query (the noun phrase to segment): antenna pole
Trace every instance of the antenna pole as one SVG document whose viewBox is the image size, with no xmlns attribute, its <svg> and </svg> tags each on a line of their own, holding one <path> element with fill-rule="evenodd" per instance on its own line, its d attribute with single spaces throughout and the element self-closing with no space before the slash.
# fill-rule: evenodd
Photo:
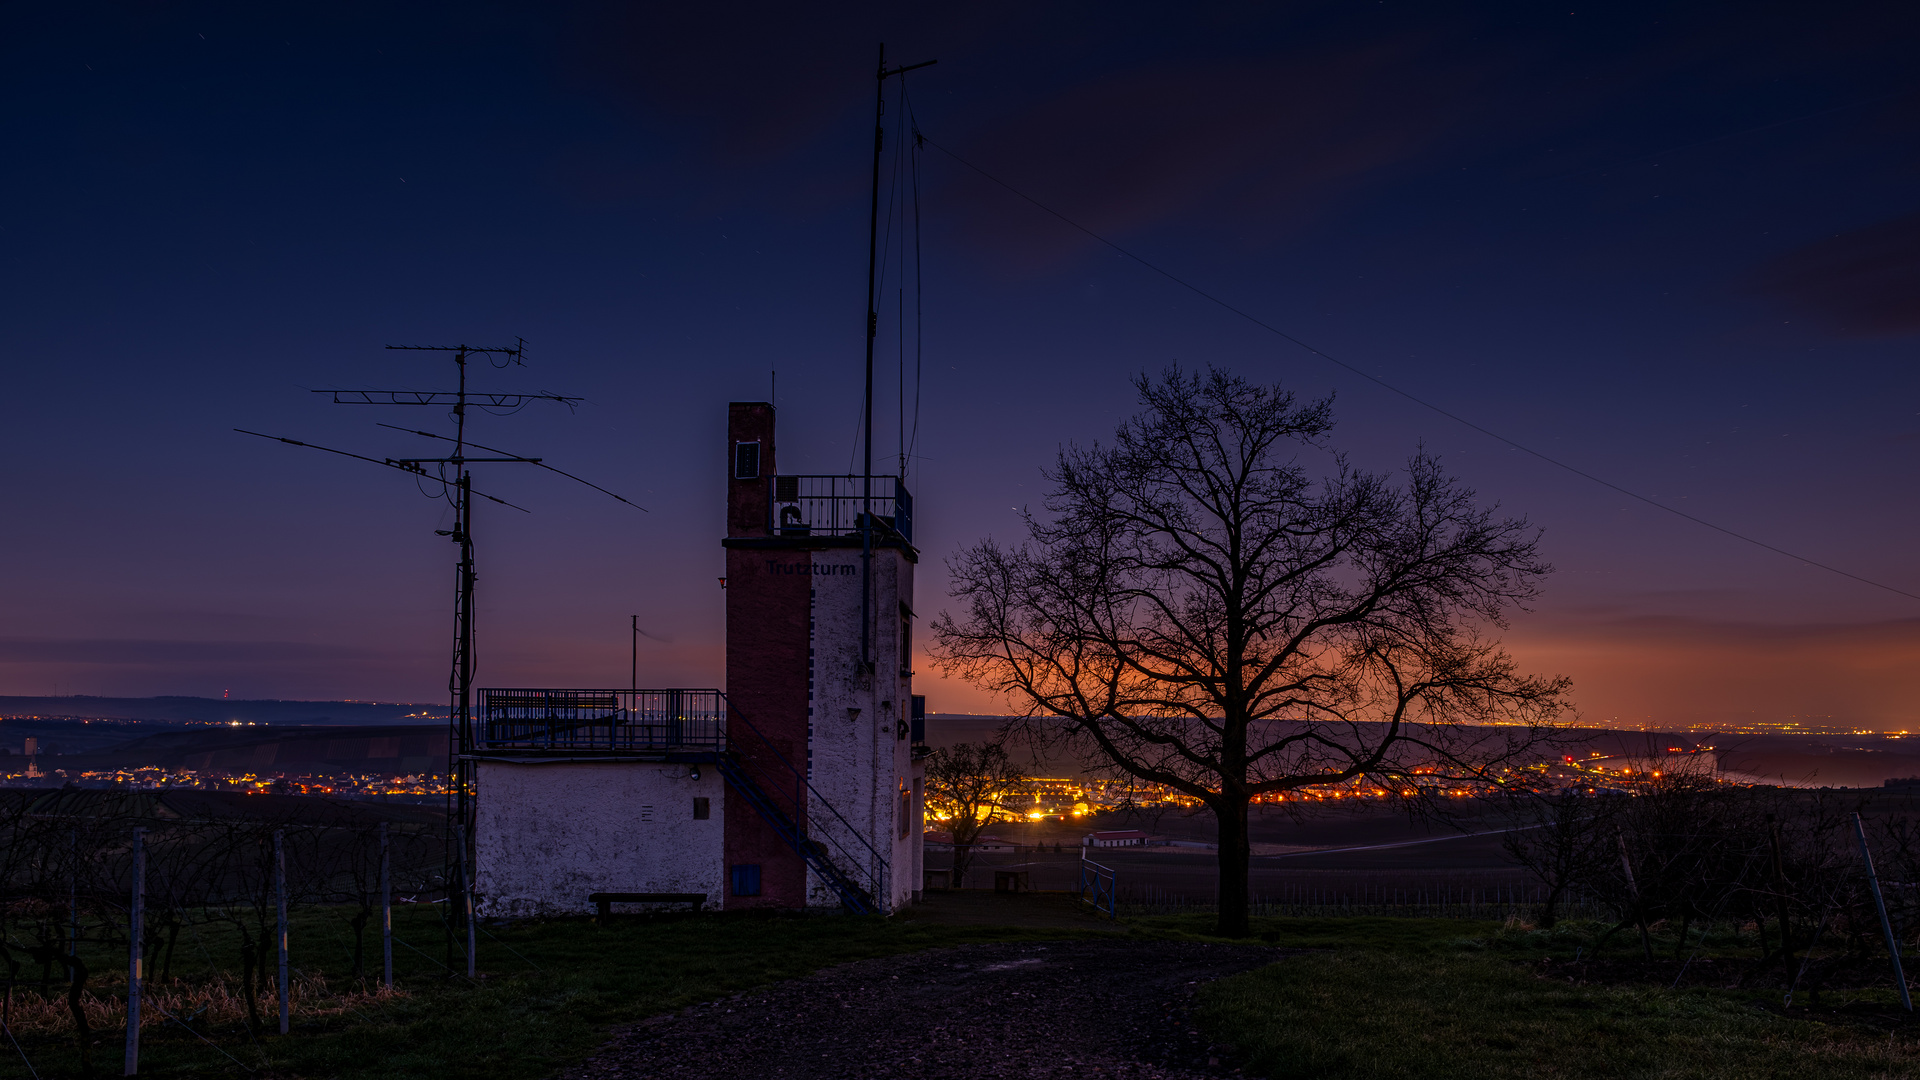
<svg viewBox="0 0 1920 1080">
<path fill-rule="evenodd" d="M 884 141 L 884 92 L 888 78 L 938 62 L 929 61 L 888 70 L 885 58 L 885 47 L 883 42 L 879 47 L 876 75 L 876 105 L 871 180 L 865 350 L 865 381 L 863 441 L 864 451 L 862 514 L 861 518 L 862 568 L 861 674 L 870 674 L 872 669 L 872 621 L 873 589 L 872 579 L 873 529 L 872 497 L 873 461 L 874 350 L 877 333 L 877 234 L 881 163 Z"/>
<path fill-rule="evenodd" d="M 631 615 L 631 633 L 630 637 L 631 651 L 630 680 L 630 692 L 637 691 L 637 642 L 639 634 L 636 615 Z"/>
<path fill-rule="evenodd" d="M 863 437 L 864 455 L 861 527 L 862 549 L 861 671 L 863 675 L 871 671 L 872 546 L 872 467 L 873 443 L 874 353 L 877 325 L 876 273 L 877 269 L 877 223 L 881 161 L 884 139 L 884 92 L 887 75 L 884 43 L 881 43 L 876 71 L 876 105 L 871 178 L 869 253 L 865 347 L 865 385 Z"/>
<path fill-rule="evenodd" d="M 469 779 L 470 764 L 461 759 L 472 738 L 471 699 L 475 634 L 473 605 L 476 579 L 472 516 L 471 474 L 466 459 L 464 436 L 468 402 L 467 379 L 470 350 L 462 345 L 454 353 L 459 379 L 453 411 L 456 427 L 453 463 L 456 471 L 455 496 L 455 522 L 450 538 L 459 547 L 460 555 L 457 572 L 454 656 L 450 681 L 453 699 L 450 720 L 450 778 L 456 819 L 463 827 L 469 823 L 471 803 Z"/>
</svg>

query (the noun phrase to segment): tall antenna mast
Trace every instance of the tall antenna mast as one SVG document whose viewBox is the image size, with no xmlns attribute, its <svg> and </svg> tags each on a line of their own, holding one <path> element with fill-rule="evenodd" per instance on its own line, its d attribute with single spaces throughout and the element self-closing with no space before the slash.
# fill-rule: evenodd
<svg viewBox="0 0 1920 1080">
<path fill-rule="evenodd" d="M 864 456 L 862 513 L 861 517 L 862 563 L 861 674 L 872 674 L 872 585 L 873 521 L 872 498 L 873 458 L 874 352 L 878 321 L 877 268 L 878 221 L 881 163 L 884 141 L 885 88 L 889 78 L 936 64 L 937 59 L 888 69 L 885 57 L 885 45 L 880 43 L 876 72 L 876 99 L 875 130 L 872 159 L 865 351 L 865 387 L 863 437 Z"/>
<path fill-rule="evenodd" d="M 452 353 L 459 377 L 453 391 L 369 390 L 317 390 L 313 393 L 330 395 L 334 404 L 425 406 L 450 406 L 455 428 L 453 437 L 384 424 L 380 426 L 454 444 L 452 456 L 379 459 L 282 437 L 237 429 L 245 433 L 379 464 L 441 482 L 454 507 L 453 528 L 435 531 L 458 546 L 453 650 L 449 684 L 449 799 L 455 822 L 472 836 L 471 765 L 463 756 L 473 737 L 472 690 L 475 662 L 475 584 L 477 580 L 472 513 L 474 496 L 520 510 L 525 509 L 474 489 L 469 466 L 476 463 L 527 463 L 583 483 L 637 509 L 644 509 L 614 493 L 547 464 L 541 458 L 518 455 L 468 441 L 465 430 L 470 405 L 512 410 L 535 401 L 549 401 L 573 407 L 585 400 L 579 397 L 546 393 L 482 393 L 468 388 L 468 364 L 473 357 L 485 357 L 499 366 L 523 365 L 524 339 L 511 347 L 437 346 L 385 346 L 391 350 Z M 474 456 L 469 450 L 484 451 L 495 456 Z"/>
</svg>

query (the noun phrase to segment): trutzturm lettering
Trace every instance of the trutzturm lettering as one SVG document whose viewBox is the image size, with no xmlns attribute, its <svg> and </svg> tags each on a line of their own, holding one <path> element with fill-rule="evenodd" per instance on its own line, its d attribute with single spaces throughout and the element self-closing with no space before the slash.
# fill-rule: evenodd
<svg viewBox="0 0 1920 1080">
<path fill-rule="evenodd" d="M 815 564 L 810 562 L 794 563 L 766 560 L 768 574 L 826 576 L 851 576 L 857 572 L 857 568 L 850 564 Z"/>
</svg>

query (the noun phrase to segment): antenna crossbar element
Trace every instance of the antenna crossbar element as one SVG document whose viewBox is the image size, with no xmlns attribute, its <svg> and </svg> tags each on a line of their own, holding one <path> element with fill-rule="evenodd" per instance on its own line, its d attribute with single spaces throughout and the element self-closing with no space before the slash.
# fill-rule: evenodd
<svg viewBox="0 0 1920 1080">
<path fill-rule="evenodd" d="M 453 346 L 424 346 L 390 345 L 384 347 L 389 350 L 420 351 L 462 352 L 470 355 L 481 354 L 500 354 L 518 357 L 524 352 L 524 339 L 519 345 L 512 347 L 476 347 L 463 345 Z"/>
<path fill-rule="evenodd" d="M 529 402 L 539 400 L 551 401 L 574 407 L 585 401 L 583 397 L 540 393 L 493 393 L 445 391 L 374 390 L 318 389 L 309 392 L 330 395 L 335 404 L 404 405 L 416 406 L 477 404 L 487 407 L 516 409 Z"/>
<path fill-rule="evenodd" d="M 646 508 L 600 486 L 575 475 L 545 464 L 541 458 L 509 457 L 500 459 L 467 459 L 480 460 L 520 461 L 538 465 L 542 468 L 577 482 L 608 495 L 620 502 L 646 512 Z M 446 436 L 435 433 L 406 428 L 380 422 L 379 426 L 440 441 L 457 441 Z M 467 440 L 465 445 L 496 453 L 505 454 L 509 452 Z"/>
<path fill-rule="evenodd" d="M 452 459 L 379 459 L 285 437 L 269 435 L 245 429 L 233 428 L 237 432 L 305 448 L 309 448 L 397 469 L 415 476 L 437 481 L 445 485 L 453 482 L 427 472 L 420 462 Z M 501 505 L 528 513 L 532 511 L 494 496 L 469 488 L 470 493 Z M 497 460 L 493 459 L 464 459 L 469 460 Z M 503 460 L 521 460 L 517 459 L 498 459 Z"/>
<path fill-rule="evenodd" d="M 448 463 L 461 464 L 473 462 L 526 463 L 540 464 L 541 459 L 518 457 L 476 457 L 463 456 L 459 457 L 437 458 L 389 459 L 407 465 L 414 465 L 436 463 Z"/>
</svg>

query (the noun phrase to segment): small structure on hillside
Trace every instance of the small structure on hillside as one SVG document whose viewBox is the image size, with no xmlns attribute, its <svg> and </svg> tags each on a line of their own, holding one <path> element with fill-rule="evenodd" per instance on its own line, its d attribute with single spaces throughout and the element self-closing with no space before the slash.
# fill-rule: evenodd
<svg viewBox="0 0 1920 1080">
<path fill-rule="evenodd" d="M 917 898 L 922 876 L 923 706 L 911 693 L 914 568 L 911 496 L 897 478 L 777 473 L 773 407 L 761 401 L 730 405 L 726 457 L 726 689 L 482 689 L 472 742 L 461 749 L 475 762 L 475 883 L 478 911 L 488 916 L 583 913 L 596 909 L 595 894 L 626 904 L 698 894 L 707 909 L 841 907 L 858 912 L 890 912 Z"/>
</svg>

